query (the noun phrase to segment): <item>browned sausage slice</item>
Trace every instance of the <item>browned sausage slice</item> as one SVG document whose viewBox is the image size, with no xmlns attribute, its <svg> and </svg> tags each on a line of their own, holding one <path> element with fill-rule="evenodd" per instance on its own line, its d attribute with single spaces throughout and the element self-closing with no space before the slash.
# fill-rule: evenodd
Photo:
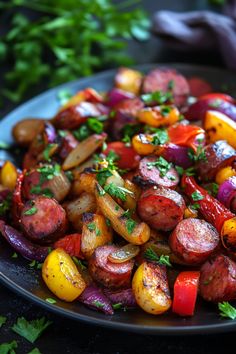
<svg viewBox="0 0 236 354">
<path fill-rule="evenodd" d="M 142 193 L 138 202 L 138 211 L 140 218 L 144 221 L 151 227 L 157 230 L 168 231 L 172 230 L 183 218 L 185 207 L 185 203 L 183 198 L 180 194 L 175 191 L 166 188 L 162 188 L 152 187 Z"/>
<path fill-rule="evenodd" d="M 236 160 L 236 152 L 234 148 L 229 145 L 226 141 L 220 140 L 212 144 L 207 145 L 204 149 L 206 159 L 201 159 L 197 166 L 197 171 L 201 179 L 205 181 L 212 180 L 215 176 L 218 170 L 222 168 L 227 166 L 231 166 Z"/>
<path fill-rule="evenodd" d="M 134 261 L 132 260 L 123 263 L 117 264 L 113 263 L 108 260 L 108 255 L 118 249 L 115 245 L 108 245 L 102 246 L 97 248 L 92 256 L 89 260 L 89 271 L 92 277 L 96 282 L 105 287 L 111 288 L 115 289 L 126 288 L 130 287 L 131 277 L 132 270 L 134 265 Z"/>
<path fill-rule="evenodd" d="M 174 101 L 177 105 L 184 105 L 189 94 L 190 94 L 190 90 L 189 85 L 187 81 L 184 76 L 179 73 L 175 70 L 171 69 L 155 69 L 150 72 L 144 79 L 143 83 L 143 87 L 142 89 L 144 93 L 147 93 L 156 91 L 160 91 L 167 92 L 172 86 Z"/>
<path fill-rule="evenodd" d="M 161 165 L 154 165 L 158 158 L 154 156 L 149 156 L 144 158 L 140 161 L 137 173 L 134 177 L 133 181 L 138 184 L 142 187 L 146 187 L 154 185 L 161 187 L 174 188 L 178 185 L 179 181 L 179 176 L 176 170 L 175 170 L 170 163 L 170 168 L 163 169 Z"/>
<path fill-rule="evenodd" d="M 216 229 L 210 224 L 203 220 L 193 218 L 190 218 L 180 221 L 172 233 L 169 238 L 169 244 L 173 252 L 183 261 L 188 264 L 200 264 L 207 260 L 208 257 L 218 248 L 220 240 L 219 235 Z"/>
<path fill-rule="evenodd" d="M 236 263 L 234 262 L 228 257 L 224 255 L 219 255 L 212 259 L 208 260 L 201 268 L 200 277 L 200 293 L 203 298 L 208 301 L 217 302 L 235 300 L 236 298 Z"/>
<path fill-rule="evenodd" d="M 101 113 L 97 106 L 95 104 L 88 102 L 82 102 L 78 104 L 67 108 L 58 112 L 56 116 L 54 117 L 53 122 L 56 128 L 61 129 L 75 129 L 77 128 L 86 121 L 88 117 L 96 117 L 100 115 L 101 115 Z"/>
<path fill-rule="evenodd" d="M 37 243 L 44 243 L 46 244 L 55 241 L 65 234 L 67 223 L 66 215 L 65 211 L 55 199 L 51 199 L 43 196 L 38 196 L 33 200 L 26 203 L 22 211 L 21 216 L 21 223 L 23 230 L 28 237 L 29 238 Z"/>
</svg>

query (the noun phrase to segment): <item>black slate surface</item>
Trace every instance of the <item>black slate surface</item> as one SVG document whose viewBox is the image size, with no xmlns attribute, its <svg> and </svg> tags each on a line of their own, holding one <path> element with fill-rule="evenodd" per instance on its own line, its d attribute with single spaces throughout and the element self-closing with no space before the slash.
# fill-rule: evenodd
<svg viewBox="0 0 236 354">
<path fill-rule="evenodd" d="M 8 321 L 0 330 L 0 343 L 17 340 L 18 344 L 17 353 L 24 354 L 37 347 L 42 354 L 79 353 L 84 354 L 123 353 L 180 353 L 185 354 L 189 353 L 193 354 L 198 353 L 222 353 L 227 350 L 228 354 L 234 351 L 235 333 L 213 335 L 183 336 L 179 337 L 151 336 L 113 331 L 97 327 L 85 325 L 71 320 L 65 319 L 45 311 L 15 294 L 0 284 L 0 315 L 8 317 Z M 137 63 L 152 62 L 184 62 L 218 66 L 223 66 L 222 61 L 216 53 L 180 53 L 168 48 L 158 39 L 152 37 L 152 40 L 142 46 L 136 42 L 129 45 L 128 51 L 133 53 L 137 59 Z M 29 319 L 33 319 L 44 316 L 53 321 L 53 323 L 37 341 L 34 346 L 13 332 L 12 333 L 11 327 L 21 315 Z M 197 9 L 203 9 L 207 7 L 207 1 L 191 0 L 177 0 L 179 1 L 169 0 L 162 1 L 154 0 L 142 0 L 143 4 L 150 14 L 159 9 L 169 9 L 177 11 L 187 11 Z M 9 111 L 15 107 L 10 104 L 0 111 L 0 116 L 3 117 L 5 113 Z M 0 77 L 4 73 L 0 71 Z"/>
</svg>

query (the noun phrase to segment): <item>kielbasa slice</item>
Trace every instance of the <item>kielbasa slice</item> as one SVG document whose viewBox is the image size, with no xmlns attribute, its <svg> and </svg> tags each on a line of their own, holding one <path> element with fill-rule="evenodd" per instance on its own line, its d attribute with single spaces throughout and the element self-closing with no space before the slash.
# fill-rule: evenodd
<svg viewBox="0 0 236 354">
<path fill-rule="evenodd" d="M 140 162 L 137 172 L 138 173 L 134 176 L 133 181 L 138 184 L 142 187 L 148 187 L 154 185 L 161 187 L 174 188 L 178 185 L 179 181 L 179 176 L 176 170 L 171 166 L 169 169 L 163 170 L 161 164 L 159 166 L 153 164 L 159 159 L 155 156 L 144 157 Z"/>
<path fill-rule="evenodd" d="M 59 111 L 53 120 L 53 123 L 57 129 L 75 129 L 77 128 L 87 120 L 87 118 L 92 117 L 96 117 L 100 115 L 101 115 L 101 113 L 97 106 L 95 104 L 88 102 L 81 102 L 81 103 L 69 107 L 63 110 Z"/>
<path fill-rule="evenodd" d="M 108 260 L 108 255 L 118 249 L 115 245 L 107 245 L 103 246 L 97 248 L 93 254 L 93 255 L 89 260 L 89 270 L 90 274 L 94 280 L 102 286 L 115 289 L 126 288 L 130 287 L 131 277 L 132 270 L 134 265 L 134 261 L 132 260 L 122 263 L 118 264 L 113 263 Z"/>
<path fill-rule="evenodd" d="M 205 159 L 200 160 L 197 165 L 197 171 L 199 176 L 201 180 L 206 181 L 213 180 L 218 170 L 222 168 L 227 166 L 231 166 L 236 160 L 236 152 L 234 148 L 229 145 L 226 141 L 220 140 L 212 144 L 207 145 L 203 150 L 205 154 Z"/>
<path fill-rule="evenodd" d="M 58 201 L 62 201 L 66 196 L 69 192 L 71 184 L 63 171 L 56 175 L 51 179 L 47 179 L 41 183 L 41 178 L 40 173 L 37 169 L 33 169 L 25 175 L 23 182 L 22 188 L 22 192 L 23 196 L 26 200 L 30 199 L 34 199 L 38 194 L 42 195 L 45 193 L 48 197 L 50 194 Z"/>
<path fill-rule="evenodd" d="M 180 221 L 172 233 L 169 238 L 169 244 L 174 254 L 175 254 L 182 260 L 186 263 L 192 265 L 196 264 L 200 264 L 207 260 L 208 257 L 218 248 L 220 240 L 219 235 L 216 229 L 210 224 L 206 221 L 194 218 L 189 218 L 184 220 Z"/>
<path fill-rule="evenodd" d="M 157 91 L 161 91 L 166 92 L 171 89 L 173 93 L 174 99 L 175 104 L 180 106 L 185 104 L 186 100 L 190 93 L 189 85 L 185 77 L 173 69 L 165 69 L 155 69 L 148 73 L 148 75 L 144 78 L 142 90 L 145 94 L 146 93 Z"/>
<path fill-rule="evenodd" d="M 55 199 L 49 198 L 43 196 L 39 196 L 32 200 L 27 202 L 24 207 L 21 213 L 21 225 L 23 230 L 28 238 L 38 243 L 47 244 L 55 241 L 65 234 L 66 229 L 67 225 L 66 212 L 61 206 Z"/>
<path fill-rule="evenodd" d="M 142 193 L 138 202 L 138 211 L 140 218 L 144 221 L 151 227 L 157 230 L 168 231 L 172 230 L 183 218 L 185 207 L 185 203 L 183 198 L 180 194 L 175 191 L 166 188 L 162 188 L 152 187 Z"/>
<path fill-rule="evenodd" d="M 217 256 L 203 264 L 200 271 L 200 294 L 205 300 L 214 302 L 229 301 L 236 299 L 236 263 L 228 257 L 224 255 L 217 255 Z"/>
</svg>

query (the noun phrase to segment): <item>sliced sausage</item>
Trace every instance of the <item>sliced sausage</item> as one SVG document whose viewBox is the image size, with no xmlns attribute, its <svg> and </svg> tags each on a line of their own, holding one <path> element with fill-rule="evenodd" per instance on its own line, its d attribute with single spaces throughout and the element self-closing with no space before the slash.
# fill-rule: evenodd
<svg viewBox="0 0 236 354">
<path fill-rule="evenodd" d="M 157 91 L 161 91 L 165 92 L 170 89 L 170 83 L 173 88 L 172 89 L 175 104 L 180 106 L 185 104 L 186 100 L 189 95 L 190 91 L 189 85 L 187 81 L 184 76 L 179 73 L 175 70 L 171 69 L 154 69 L 144 78 L 142 90 L 145 94 L 146 93 Z"/>
<path fill-rule="evenodd" d="M 196 166 L 198 174 L 201 180 L 206 181 L 212 180 L 220 169 L 227 166 L 231 166 L 236 160 L 236 152 L 234 148 L 229 145 L 226 141 L 220 140 L 212 144 L 207 145 L 203 150 L 205 153 L 206 159 L 201 159 Z"/>
<path fill-rule="evenodd" d="M 132 260 L 123 263 L 117 264 L 113 263 L 108 260 L 108 255 L 118 249 L 118 247 L 111 245 L 102 246 L 97 248 L 93 254 L 93 255 L 89 260 L 89 270 L 90 274 L 94 280 L 102 286 L 115 289 L 126 288 L 130 287 L 131 277 L 132 270 L 134 265 L 134 261 Z"/>
<path fill-rule="evenodd" d="M 176 170 L 172 167 L 163 172 L 163 171 L 160 167 L 153 165 L 157 160 L 157 156 L 149 156 L 144 158 L 140 161 L 137 173 L 134 177 L 133 181 L 138 184 L 142 187 L 148 187 L 154 185 L 161 187 L 174 188 L 178 185 L 179 181 L 179 176 Z"/>
<path fill-rule="evenodd" d="M 137 124 L 136 116 L 138 111 L 144 108 L 144 104 L 140 98 L 133 98 L 131 99 L 127 99 L 123 100 L 117 104 L 115 105 L 114 110 L 115 114 L 113 115 L 115 116 L 110 119 L 110 125 L 109 129 L 112 136 L 115 140 L 119 140 L 122 138 L 123 134 L 124 127 L 128 124 L 134 125 Z"/>
<path fill-rule="evenodd" d="M 206 221 L 194 218 L 190 218 L 180 221 L 172 233 L 169 238 L 169 244 L 174 254 L 176 255 L 186 263 L 192 265 L 196 264 L 200 264 L 207 260 L 208 257 L 218 248 L 220 240 L 219 235 L 216 229 L 210 224 Z"/>
<path fill-rule="evenodd" d="M 62 138 L 60 146 L 59 155 L 63 160 L 67 157 L 67 156 L 78 144 L 78 142 L 72 134 L 68 131 L 65 131 L 66 135 Z"/>
<path fill-rule="evenodd" d="M 51 179 L 47 179 L 41 183 L 41 177 L 40 173 L 37 169 L 33 169 L 25 175 L 22 187 L 22 192 L 23 196 L 26 200 L 35 198 L 37 195 L 46 193 L 48 195 L 50 192 L 54 198 L 58 201 L 62 201 L 66 196 L 69 192 L 71 184 L 63 171 L 62 171 Z"/>
<path fill-rule="evenodd" d="M 28 238 L 38 243 L 46 244 L 55 241 L 65 234 L 67 223 L 66 215 L 65 211 L 58 203 L 55 199 L 48 198 L 43 196 L 38 196 L 33 200 L 26 203 L 22 211 L 21 216 L 21 225 L 23 230 Z"/>
<path fill-rule="evenodd" d="M 183 198 L 180 194 L 175 191 L 166 188 L 162 188 L 152 187 L 142 193 L 138 202 L 138 211 L 140 218 L 144 221 L 151 227 L 157 230 L 168 231 L 172 230 L 183 218 L 185 207 L 185 203 Z"/>
<path fill-rule="evenodd" d="M 236 263 L 228 257 L 224 255 L 219 255 L 209 260 L 201 266 L 200 277 L 200 294 L 205 300 L 214 302 L 229 301 L 236 299 Z"/>
<path fill-rule="evenodd" d="M 197 77 L 192 77 L 187 79 L 190 89 L 190 93 L 192 96 L 199 97 L 208 93 L 212 92 L 212 88 L 210 84 L 205 80 L 201 78 Z"/>
<path fill-rule="evenodd" d="M 54 117 L 53 122 L 56 128 L 61 129 L 75 129 L 77 128 L 86 121 L 88 117 L 95 117 L 101 115 L 100 111 L 95 104 L 88 102 L 82 102 L 78 104 L 71 106 L 63 110 L 58 112 L 56 116 Z"/>
</svg>

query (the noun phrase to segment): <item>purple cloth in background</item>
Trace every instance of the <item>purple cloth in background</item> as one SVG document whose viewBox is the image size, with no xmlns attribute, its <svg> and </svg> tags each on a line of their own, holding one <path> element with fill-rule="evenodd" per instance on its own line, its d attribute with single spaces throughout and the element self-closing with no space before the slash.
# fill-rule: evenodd
<svg viewBox="0 0 236 354">
<path fill-rule="evenodd" d="M 164 39 L 173 47 L 183 50 L 217 50 L 220 52 L 227 67 L 236 70 L 236 0 L 234 0 L 227 3 L 224 8 L 224 14 L 220 14 L 208 11 L 199 11 L 179 13 L 168 11 L 160 11 L 154 14 L 153 23 L 153 32 Z"/>
</svg>

